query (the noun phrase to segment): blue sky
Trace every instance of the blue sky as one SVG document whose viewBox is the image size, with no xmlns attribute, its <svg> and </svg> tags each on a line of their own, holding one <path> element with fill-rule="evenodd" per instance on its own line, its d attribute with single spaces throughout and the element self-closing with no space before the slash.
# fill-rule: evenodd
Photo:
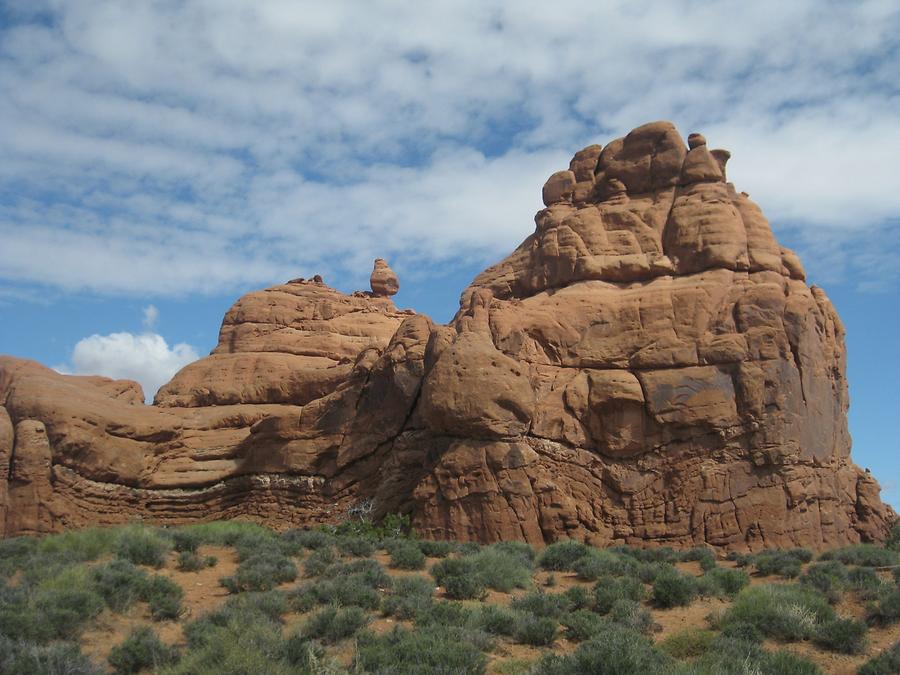
<svg viewBox="0 0 900 675">
<path fill-rule="evenodd" d="M 223 312 L 244 291 L 320 272 L 331 285 L 347 291 L 366 287 L 373 257 L 386 257 L 402 278 L 398 302 L 445 322 L 455 310 L 459 293 L 475 273 L 507 252 L 532 231 L 543 180 L 581 147 L 613 138 L 646 121 L 671 118 L 685 134 L 700 130 L 712 145 L 733 151 L 728 177 L 760 203 L 782 243 L 799 251 L 812 281 L 826 288 L 847 326 L 854 457 L 880 477 L 887 500 L 900 505 L 900 434 L 896 429 L 900 284 L 900 15 L 895 1 L 831 2 L 571 2 L 305 3 L 277 0 L 159 0 L 128 5 L 95 0 L 0 0 L 0 351 L 70 370 L 136 377 L 149 391 L 185 362 L 213 347 Z"/>
</svg>

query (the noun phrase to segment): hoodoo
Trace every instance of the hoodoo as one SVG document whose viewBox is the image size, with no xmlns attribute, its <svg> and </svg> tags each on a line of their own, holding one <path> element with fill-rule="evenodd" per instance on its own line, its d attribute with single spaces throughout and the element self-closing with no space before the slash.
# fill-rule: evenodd
<svg viewBox="0 0 900 675">
<path fill-rule="evenodd" d="M 481 273 L 462 294 L 460 311 L 446 327 L 393 305 L 398 279 L 383 260 L 376 260 L 370 292 L 347 296 L 319 282 L 294 282 L 248 294 L 228 310 L 213 354 L 182 369 L 145 407 L 139 385 L 133 382 L 61 375 L 34 362 L 0 357 L 0 529 L 6 536 L 141 519 L 170 524 L 241 516 L 282 528 L 340 521 L 360 501 L 376 504 L 376 514 L 407 512 L 423 536 L 488 542 L 515 538 L 538 544 L 571 537 L 600 546 L 621 543 L 685 547 L 705 543 L 738 551 L 802 545 L 817 549 L 884 538 L 896 514 L 880 501 L 876 480 L 851 462 L 843 327 L 823 290 L 808 286 L 798 256 L 779 245 L 760 209 L 725 179 L 728 151 L 710 149 L 698 133 L 685 140 L 669 122 L 654 122 L 606 144 L 586 147 L 546 182 L 534 232 L 505 259 Z"/>
</svg>

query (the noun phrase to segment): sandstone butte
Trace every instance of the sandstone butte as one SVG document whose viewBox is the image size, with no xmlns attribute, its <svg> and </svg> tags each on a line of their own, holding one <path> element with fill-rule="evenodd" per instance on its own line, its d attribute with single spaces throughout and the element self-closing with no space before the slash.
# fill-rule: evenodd
<svg viewBox="0 0 900 675">
<path fill-rule="evenodd" d="M 884 538 L 896 514 L 881 502 L 875 478 L 851 463 L 843 326 L 823 290 L 808 286 L 798 256 L 779 245 L 759 207 L 725 180 L 726 150 L 708 150 L 704 137 L 692 133 L 686 146 L 673 124 L 655 121 L 605 145 L 587 146 L 546 182 L 534 232 L 508 257 L 481 273 L 462 294 L 460 310 L 448 326 L 394 306 L 397 278 L 383 260 L 376 261 L 371 292 L 343 295 L 315 277 L 246 294 L 226 313 L 214 352 L 180 371 L 147 407 L 137 382 L 61 375 L 32 361 L 0 357 L 0 532 L 8 536 L 141 520 L 162 525 L 243 517 L 281 528 L 341 522 L 358 503 L 375 504 L 375 514 L 406 512 L 422 536 L 487 542 L 516 539 L 538 545 L 570 537 L 600 546 L 620 543 L 685 547 L 701 544 L 736 550 L 805 546 L 817 549 Z"/>
</svg>

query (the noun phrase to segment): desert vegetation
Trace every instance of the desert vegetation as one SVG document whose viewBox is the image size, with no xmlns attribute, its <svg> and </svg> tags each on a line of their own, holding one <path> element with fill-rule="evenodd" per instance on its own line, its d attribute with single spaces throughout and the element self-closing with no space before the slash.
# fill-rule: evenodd
<svg viewBox="0 0 900 675">
<path fill-rule="evenodd" d="M 886 546 L 858 545 L 816 555 L 804 548 L 720 557 L 706 547 L 683 551 L 618 547 L 600 550 L 572 540 L 554 543 L 539 551 L 516 541 L 486 546 L 419 540 L 401 517 L 390 517 L 379 527 L 360 520 L 337 528 L 277 532 L 246 522 L 220 522 L 177 528 L 140 526 L 80 530 L 38 538 L 20 537 L 0 541 L 0 673 L 70 674 L 155 672 L 172 674 L 273 673 L 480 673 L 550 675 L 585 673 L 660 673 L 676 675 L 727 673 L 897 673 L 900 668 L 900 530 Z"/>
</svg>

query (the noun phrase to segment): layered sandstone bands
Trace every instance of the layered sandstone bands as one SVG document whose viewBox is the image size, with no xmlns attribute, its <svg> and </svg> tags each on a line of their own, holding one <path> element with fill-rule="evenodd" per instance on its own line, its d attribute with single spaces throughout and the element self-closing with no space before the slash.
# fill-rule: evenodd
<svg viewBox="0 0 900 675">
<path fill-rule="evenodd" d="M 725 180 L 727 151 L 709 150 L 702 135 L 683 140 L 671 123 L 648 124 L 605 146 L 586 147 L 546 183 L 536 229 L 509 257 L 480 274 L 462 295 L 460 311 L 448 327 L 397 309 L 389 299 L 400 285 L 385 261 L 376 261 L 369 292 L 345 296 L 319 282 L 298 281 L 243 296 L 227 314 L 214 353 L 183 369 L 146 407 L 135 384 L 59 375 L 31 362 L 0 358 L 0 468 L 0 527 L 7 535 L 142 518 L 171 524 L 241 515 L 282 527 L 341 521 L 350 505 L 373 498 L 379 513 L 406 511 L 425 536 L 480 540 L 521 539 L 538 544 L 569 537 L 601 545 L 620 543 L 690 546 L 703 543 L 734 549 L 801 545 L 816 548 L 883 539 L 895 514 L 879 500 L 878 484 L 850 461 L 843 326 L 823 291 L 806 285 L 798 257 L 779 246 L 761 210 Z"/>
</svg>

